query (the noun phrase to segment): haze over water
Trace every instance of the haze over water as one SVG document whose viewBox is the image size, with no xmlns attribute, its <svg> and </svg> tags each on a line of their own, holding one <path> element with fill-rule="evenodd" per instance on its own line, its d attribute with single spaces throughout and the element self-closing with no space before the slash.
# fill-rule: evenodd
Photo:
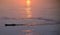
<svg viewBox="0 0 60 35">
<path fill-rule="evenodd" d="M 33 35 L 60 35 L 59 33 L 60 33 L 60 28 L 59 25 L 56 25 L 56 24 L 55 25 L 40 25 L 40 26 L 15 26 L 15 27 L 13 27 L 11 26 L 11 27 L 5 27 L 4 24 L 25 24 L 26 22 L 27 24 L 45 24 L 45 23 L 58 23 L 60 20 L 59 18 L 60 16 L 59 16 L 60 14 L 59 13 L 60 13 L 60 11 L 59 11 L 59 3 L 60 3 L 60 1 L 59 0 L 0 0 L 0 35 L 32 35 L 33 34 Z M 37 19 L 21 19 L 21 18 L 43 18 L 43 20 L 37 20 Z M 47 21 L 45 19 L 50 19 L 55 21 Z M 24 30 L 24 31 L 21 30 Z M 25 32 L 24 31 L 25 31 Z M 27 32 L 26 31 L 27 31 Z M 30 33 L 29 33 L 30 32 Z M 27 33 L 27 34 L 26 33 Z"/>
</svg>

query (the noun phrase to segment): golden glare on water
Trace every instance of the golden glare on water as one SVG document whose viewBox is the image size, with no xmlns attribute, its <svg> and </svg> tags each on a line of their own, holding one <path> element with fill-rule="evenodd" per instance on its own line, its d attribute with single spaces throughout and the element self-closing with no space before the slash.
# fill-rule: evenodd
<svg viewBox="0 0 60 35">
<path fill-rule="evenodd" d="M 27 6 L 26 11 L 26 16 L 27 18 L 31 18 L 32 17 L 31 12 L 31 6 L 30 8 L 31 4 L 30 6 L 31 0 L 26 0 L 26 8 Z"/>
<path fill-rule="evenodd" d="M 24 35 L 32 35 L 33 30 L 22 30 L 22 31 L 27 33 Z"/>
</svg>

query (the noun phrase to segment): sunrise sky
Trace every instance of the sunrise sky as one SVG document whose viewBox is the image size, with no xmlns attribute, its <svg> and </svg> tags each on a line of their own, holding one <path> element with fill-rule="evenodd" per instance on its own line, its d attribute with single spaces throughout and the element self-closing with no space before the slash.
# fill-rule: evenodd
<svg viewBox="0 0 60 35">
<path fill-rule="evenodd" d="M 0 17 L 12 17 L 17 18 L 30 17 L 40 17 L 51 18 L 55 18 L 53 17 L 58 18 L 56 16 L 58 12 L 59 6 L 58 8 L 59 3 L 58 5 L 58 0 L 0 0 Z"/>
</svg>

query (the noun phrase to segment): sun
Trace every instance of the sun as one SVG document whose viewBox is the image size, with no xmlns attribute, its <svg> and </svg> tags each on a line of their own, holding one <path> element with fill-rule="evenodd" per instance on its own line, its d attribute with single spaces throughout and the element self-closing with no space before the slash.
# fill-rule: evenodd
<svg viewBox="0 0 60 35">
<path fill-rule="evenodd" d="M 29 6 L 30 6 L 31 0 L 26 0 L 26 5 Z"/>
</svg>

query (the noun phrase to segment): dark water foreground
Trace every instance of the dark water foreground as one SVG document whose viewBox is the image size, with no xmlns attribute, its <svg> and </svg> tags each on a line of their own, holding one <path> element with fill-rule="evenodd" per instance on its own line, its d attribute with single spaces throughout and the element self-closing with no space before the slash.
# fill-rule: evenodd
<svg viewBox="0 0 60 35">
<path fill-rule="evenodd" d="M 45 21 L 45 20 L 37 20 L 37 19 L 32 20 L 32 19 L 24 19 L 24 20 L 7 20 L 5 19 L 5 20 L 2 20 L 0 21 L 0 35 L 60 35 L 59 33 L 60 33 L 60 25 L 59 22 Z M 28 25 L 25 25 L 25 26 L 5 26 L 5 24 L 28 24 Z M 36 24 L 35 26 L 34 24 Z M 47 23 L 47 24 L 46 23 Z M 30 24 L 30 25 L 29 24 Z M 32 25 L 33 24 L 33 25 Z M 39 25 L 40 24 L 40 25 Z M 42 25 L 41 25 L 42 24 Z"/>
</svg>

